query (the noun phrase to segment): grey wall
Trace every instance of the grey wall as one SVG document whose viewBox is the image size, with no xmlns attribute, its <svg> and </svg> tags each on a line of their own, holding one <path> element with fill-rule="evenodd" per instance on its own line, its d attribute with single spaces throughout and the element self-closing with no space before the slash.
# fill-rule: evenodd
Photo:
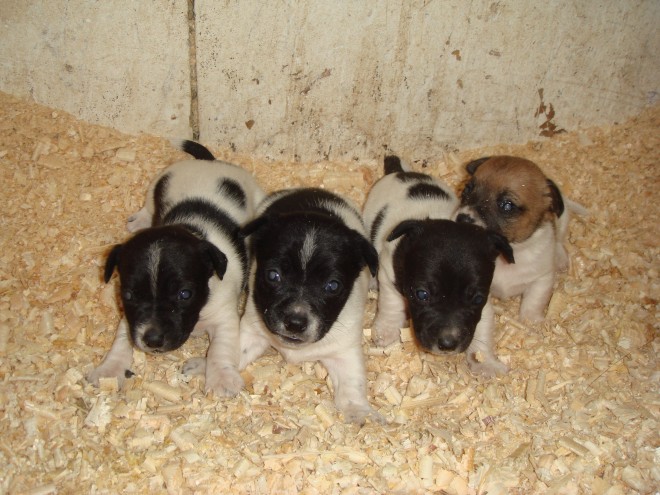
<svg viewBox="0 0 660 495">
<path fill-rule="evenodd" d="M 125 131 L 187 137 L 198 127 L 200 141 L 265 157 L 303 160 L 378 157 L 388 148 L 414 160 L 431 157 L 446 149 L 531 140 L 561 130 L 614 122 L 635 114 L 658 99 L 660 36 L 660 3 L 655 0 L 559 2 L 517 0 L 487 1 L 321 1 L 195 0 L 194 43 L 198 101 L 191 97 L 187 1 L 72 0 L 30 1 L 0 0 L 0 22 L 4 30 L 0 51 L 0 89 L 68 111 L 88 121 L 107 124 Z M 190 120 L 191 103 L 199 109 L 199 116 Z"/>
</svg>

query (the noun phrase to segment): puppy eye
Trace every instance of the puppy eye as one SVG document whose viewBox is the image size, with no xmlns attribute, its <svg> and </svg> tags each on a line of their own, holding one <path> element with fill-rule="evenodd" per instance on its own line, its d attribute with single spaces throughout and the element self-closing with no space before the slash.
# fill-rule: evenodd
<svg viewBox="0 0 660 495">
<path fill-rule="evenodd" d="M 428 301 L 430 297 L 429 292 L 423 289 L 416 289 L 414 293 L 415 296 L 419 301 L 424 302 Z"/>
<path fill-rule="evenodd" d="M 513 202 L 509 200 L 503 199 L 498 202 L 498 206 L 500 210 L 506 213 L 507 213 L 513 212 L 516 207 L 516 206 Z"/>
<path fill-rule="evenodd" d="M 129 301 L 131 301 L 133 298 L 133 293 L 130 291 L 124 291 L 123 296 L 124 300 Z"/>
<path fill-rule="evenodd" d="M 277 283 L 281 282 L 281 277 L 280 273 L 276 270 L 272 269 L 266 271 L 266 280 L 272 283 Z"/>
<path fill-rule="evenodd" d="M 482 305 L 485 301 L 485 297 L 481 294 L 475 294 L 472 299 L 472 304 L 477 306 Z"/>
<path fill-rule="evenodd" d="M 339 281 L 335 280 L 329 280 L 324 286 L 324 290 L 329 293 L 334 294 L 338 292 L 341 287 L 341 283 Z"/>
<path fill-rule="evenodd" d="M 177 297 L 178 300 L 187 300 L 191 298 L 192 296 L 192 291 L 187 289 L 183 289 L 178 292 Z"/>
</svg>

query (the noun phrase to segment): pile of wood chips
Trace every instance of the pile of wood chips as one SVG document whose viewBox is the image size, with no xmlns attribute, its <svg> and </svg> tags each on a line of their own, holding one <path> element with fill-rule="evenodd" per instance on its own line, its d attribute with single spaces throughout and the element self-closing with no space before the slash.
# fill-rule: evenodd
<svg viewBox="0 0 660 495">
<path fill-rule="evenodd" d="M 591 216 L 572 220 L 568 245 L 572 267 L 560 277 L 545 323 L 529 326 L 517 321 L 518 300 L 497 301 L 497 353 L 512 370 L 505 378 L 487 379 L 470 375 L 463 355 L 440 357 L 417 351 L 407 329 L 402 330 L 402 342 L 385 349 L 374 348 L 369 338 L 376 297 L 372 293 L 365 319 L 364 349 L 368 367 L 369 400 L 390 422 L 386 424 L 347 425 L 334 407 L 325 369 L 319 364 L 289 365 L 273 350 L 242 373 L 248 386 L 237 398 L 220 400 L 203 395 L 203 378 L 182 375 L 183 360 L 206 352 L 206 338 L 193 338 L 176 352 L 154 357 L 135 352 L 135 375 L 121 391 L 114 380 L 105 380 L 97 390 L 83 379 L 109 349 L 119 318 L 116 277 L 106 286 L 101 277 L 107 249 L 126 238 L 125 217 L 141 208 L 147 185 L 157 171 L 186 155 L 173 149 L 166 139 L 144 135 L 132 136 L 78 121 L 69 115 L 0 93 L 1 231 L 0 276 L 0 494 L 115 493 L 383 494 L 387 493 L 508 494 L 524 493 L 593 494 L 653 493 L 660 485 L 658 289 L 658 158 L 660 147 L 660 107 L 656 106 L 625 123 L 559 135 L 538 142 L 448 153 L 413 167 L 439 177 L 458 189 L 465 177 L 462 163 L 495 152 L 520 155 L 536 161 L 569 197 L 589 208 Z M 381 174 L 381 158 L 363 162 L 267 163 L 223 149 L 213 149 L 217 157 L 240 164 L 254 173 L 268 191 L 298 185 L 322 186 L 362 203 L 370 186 Z"/>
</svg>

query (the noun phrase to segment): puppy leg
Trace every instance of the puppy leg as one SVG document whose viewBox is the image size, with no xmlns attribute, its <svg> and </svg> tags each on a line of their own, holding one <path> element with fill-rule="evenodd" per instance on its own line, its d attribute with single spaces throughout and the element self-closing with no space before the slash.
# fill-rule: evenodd
<svg viewBox="0 0 660 495">
<path fill-rule="evenodd" d="M 336 408 L 344 415 L 346 422 L 364 424 L 368 416 L 377 423 L 386 423 L 385 418 L 372 408 L 367 399 L 367 387 L 366 372 L 360 344 L 347 350 L 339 356 L 322 359 L 322 363 L 326 368 L 333 384 Z"/>
<path fill-rule="evenodd" d="M 520 310 L 520 318 L 532 322 L 540 322 L 544 320 L 544 313 L 552 295 L 555 278 L 555 273 L 553 271 L 536 280 L 523 292 Z"/>
<path fill-rule="evenodd" d="M 133 360 L 133 350 L 130 339 L 127 320 L 124 316 L 119 323 L 114 341 L 110 350 L 106 355 L 100 365 L 87 375 L 87 381 L 99 387 L 99 378 L 107 378 L 116 377 L 120 387 L 122 386 Z"/>
<path fill-rule="evenodd" d="M 210 342 L 205 363 L 205 393 L 213 392 L 218 397 L 231 397 L 237 395 L 244 386 L 244 381 L 238 371 L 239 357 L 239 319 L 235 309 L 233 314 L 229 311 L 224 313 L 225 318 L 222 324 L 216 323 L 211 324 L 208 329 Z"/>
<path fill-rule="evenodd" d="M 135 232 L 141 229 L 150 227 L 152 224 L 152 214 L 144 207 L 134 214 L 129 217 L 127 221 L 127 230 L 130 232 Z"/>
<path fill-rule="evenodd" d="M 240 358 L 239 369 L 242 370 L 262 355 L 271 345 L 269 341 L 264 335 L 260 328 L 263 324 L 261 319 L 257 312 L 252 299 L 248 299 L 245 311 L 240 323 Z"/>
<path fill-rule="evenodd" d="M 377 310 L 373 325 L 373 340 L 376 345 L 380 347 L 386 347 L 399 339 L 400 335 L 400 330 L 406 323 L 406 315 L 404 299 L 384 272 L 384 270 L 380 270 L 378 276 L 379 293 L 378 295 Z"/>
<path fill-rule="evenodd" d="M 472 341 L 466 352 L 466 356 L 469 368 L 472 373 L 484 375 L 490 377 L 507 373 L 508 369 L 506 365 L 499 361 L 494 352 L 493 336 L 494 324 L 494 312 L 490 300 L 484 307 L 482 311 L 481 319 L 477 325 Z"/>
</svg>

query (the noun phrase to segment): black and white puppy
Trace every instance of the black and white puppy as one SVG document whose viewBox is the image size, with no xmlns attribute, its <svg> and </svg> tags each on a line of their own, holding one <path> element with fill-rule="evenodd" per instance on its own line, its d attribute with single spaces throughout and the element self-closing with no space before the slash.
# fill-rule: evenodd
<svg viewBox="0 0 660 495">
<path fill-rule="evenodd" d="M 511 248 L 503 236 L 472 225 L 450 221 L 458 205 L 458 199 L 448 186 L 428 175 L 404 170 L 397 156 L 385 157 L 385 175 L 370 190 L 364 208 L 364 219 L 372 241 L 379 254 L 380 266 L 378 274 L 378 307 L 373 326 L 373 338 L 376 345 L 387 346 L 398 339 L 400 328 L 406 325 L 409 313 L 415 338 L 422 349 L 435 353 L 466 352 L 468 364 L 472 372 L 490 376 L 506 372 L 506 366 L 495 357 L 493 346 L 494 313 L 489 298 L 489 290 L 497 257 L 502 254 L 513 263 Z"/>
<path fill-rule="evenodd" d="M 333 385 L 336 405 L 348 422 L 363 423 L 368 415 L 379 421 L 383 419 L 371 407 L 367 399 L 367 381 L 362 347 L 363 319 L 369 283 L 369 271 L 375 275 L 378 265 L 377 254 L 367 239 L 359 211 L 339 196 L 321 189 L 304 188 L 281 191 L 270 195 L 259 208 L 260 216 L 242 230 L 250 238 L 255 258 L 251 270 L 249 294 L 241 324 L 241 370 L 273 346 L 291 363 L 320 360 L 327 370 Z"/>
<path fill-rule="evenodd" d="M 467 164 L 466 169 L 470 177 L 462 192 L 461 202 L 456 221 L 475 223 L 505 236 L 511 244 L 516 263 L 510 264 L 501 259 L 497 260 L 491 291 L 496 297 L 511 297 L 521 295 L 520 317 L 525 320 L 536 322 L 543 320 L 545 311 L 553 292 L 556 273 L 568 268 L 569 260 L 564 244 L 571 211 L 584 215 L 588 212 L 580 205 L 564 198 L 556 184 L 544 174 L 536 164 L 526 159 L 510 156 L 495 156 L 478 159 Z"/>
<path fill-rule="evenodd" d="M 221 396 L 236 395 L 245 384 L 238 371 L 239 358 L 239 298 L 246 285 L 249 261 L 244 240 L 239 229 L 254 216 L 257 203 L 265 196 L 249 172 L 229 163 L 217 161 L 205 147 L 190 141 L 183 141 L 180 148 L 198 159 L 178 162 L 168 167 L 154 179 L 148 190 L 145 206 L 128 220 L 127 230 L 135 233 L 128 241 L 113 248 L 106 261 L 104 278 L 108 283 L 116 267 L 119 274 L 124 315 L 119 324 L 113 345 L 101 364 L 89 374 L 88 381 L 97 385 L 101 377 L 115 377 L 122 383 L 132 363 L 132 345 L 146 353 L 161 353 L 174 350 L 184 344 L 193 331 L 208 333 L 210 344 L 208 348 L 205 389 Z"/>
</svg>

